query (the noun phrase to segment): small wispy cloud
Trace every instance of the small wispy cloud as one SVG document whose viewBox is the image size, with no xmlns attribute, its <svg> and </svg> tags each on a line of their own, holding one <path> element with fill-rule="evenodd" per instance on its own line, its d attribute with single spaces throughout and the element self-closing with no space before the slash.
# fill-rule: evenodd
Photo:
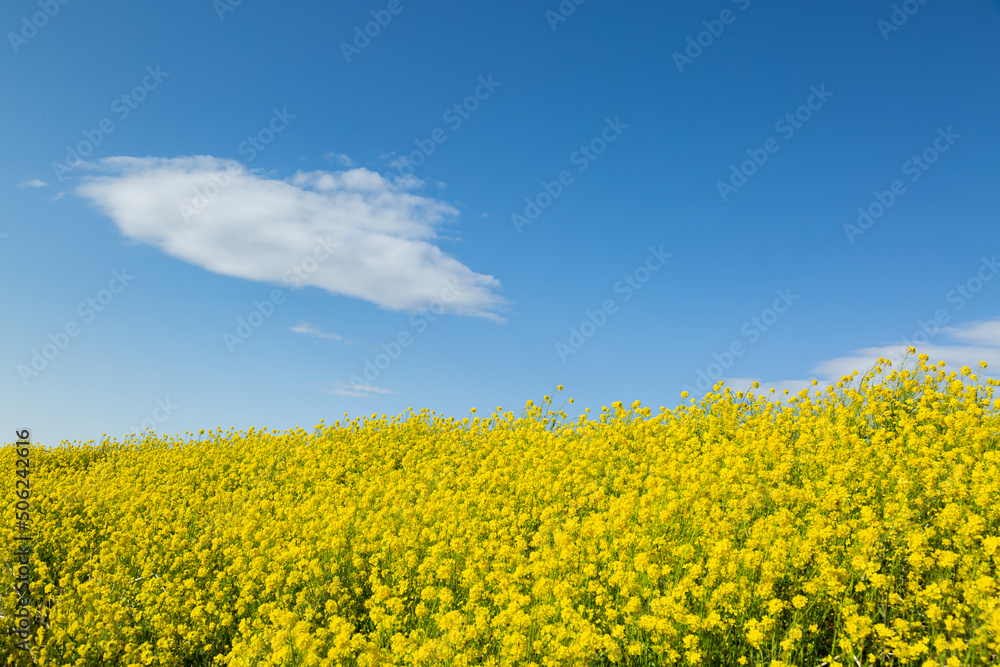
<svg viewBox="0 0 1000 667">
<path fill-rule="evenodd" d="M 354 162 L 350 157 L 345 154 L 330 151 L 324 155 L 324 159 L 331 164 L 335 163 L 347 168 L 354 167 Z"/>
<path fill-rule="evenodd" d="M 336 382 L 334 388 L 326 392 L 336 395 L 351 397 L 361 397 L 365 398 L 380 394 L 389 394 L 396 393 L 389 390 L 371 385 L 355 385 L 338 382 Z"/>
<path fill-rule="evenodd" d="M 54 201 L 62 199 L 67 194 L 65 191 L 61 192 L 60 192 L 53 197 Z"/>
<path fill-rule="evenodd" d="M 17 183 L 17 188 L 21 189 L 30 188 L 37 188 L 46 187 L 48 184 L 45 182 L 38 179 L 31 179 L 18 184 Z"/>
<path fill-rule="evenodd" d="M 382 160 L 386 161 L 388 167 L 397 171 L 398 172 L 402 172 L 409 165 L 407 158 L 404 156 L 400 156 L 394 152 L 379 155 Z"/>
<path fill-rule="evenodd" d="M 318 338 L 331 341 L 338 342 L 345 340 L 343 336 L 333 333 L 327 333 L 307 322 L 301 321 L 289 329 L 293 332 L 308 335 Z"/>
</svg>

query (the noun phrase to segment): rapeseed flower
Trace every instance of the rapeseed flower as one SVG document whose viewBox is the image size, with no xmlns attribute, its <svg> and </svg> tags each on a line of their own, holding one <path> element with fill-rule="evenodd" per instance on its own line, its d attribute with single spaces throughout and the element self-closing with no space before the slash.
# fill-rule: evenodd
<svg viewBox="0 0 1000 667">
<path fill-rule="evenodd" d="M 786 401 L 716 385 L 704 399 L 653 415 L 650 407 L 616 401 L 596 418 L 552 409 L 552 395 L 527 402 L 520 418 L 500 407 L 487 417 L 447 418 L 431 410 L 339 420 L 307 430 L 211 432 L 199 442 L 155 436 L 33 451 L 33 639 L 39 665 L 492 665 L 642 665 L 989 664 L 1000 652 L 1000 401 L 968 366 L 949 373 L 920 354 L 912 371 L 880 358 L 868 373 L 847 375 L 825 392 L 789 394 Z M 3 633 L 0 652 L 7 665 L 29 664 Z M 4 447 L 0 464 L 12 470 L 13 448 Z M 4 521 L 0 539 L 11 545 L 14 527 Z M 1 598 L 5 611 L 16 607 L 11 588 Z M 14 627 L 4 610 L 4 630 Z"/>
</svg>

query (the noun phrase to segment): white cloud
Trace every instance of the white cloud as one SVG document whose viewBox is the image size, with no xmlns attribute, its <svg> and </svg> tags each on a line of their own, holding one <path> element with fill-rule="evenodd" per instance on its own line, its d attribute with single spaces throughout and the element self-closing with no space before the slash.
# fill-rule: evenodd
<svg viewBox="0 0 1000 667">
<path fill-rule="evenodd" d="M 1000 318 L 992 320 L 970 322 L 959 326 L 942 328 L 936 335 L 941 339 L 932 338 L 925 344 L 916 343 L 917 353 L 930 355 L 929 363 L 936 364 L 940 361 L 945 361 L 945 371 L 957 371 L 963 366 L 968 366 L 978 376 L 997 378 L 1000 374 Z M 913 369 L 917 357 L 906 352 L 911 343 L 899 342 L 893 344 L 862 348 L 843 356 L 821 361 L 810 370 L 811 376 L 809 380 L 785 380 L 774 382 L 760 381 L 760 389 L 754 390 L 754 394 L 766 394 L 771 387 L 776 388 L 776 394 L 781 395 L 783 389 L 788 389 L 791 396 L 807 386 L 812 394 L 817 390 L 825 391 L 826 387 L 858 370 L 858 378 L 872 368 L 880 356 L 893 362 L 892 369 L 899 369 L 905 355 L 906 359 L 905 367 Z M 735 391 L 746 390 L 756 378 L 723 378 L 725 385 Z M 978 366 L 980 361 L 985 361 L 988 366 L 984 373 Z M 810 385 L 813 377 L 820 382 L 815 388 Z"/>
<path fill-rule="evenodd" d="M 337 382 L 335 388 L 325 392 L 337 395 L 352 397 L 370 397 L 375 394 L 390 394 L 395 392 L 386 389 L 370 385 L 354 385 Z"/>
<path fill-rule="evenodd" d="M 950 327 L 943 329 L 943 332 L 958 341 L 969 344 L 991 347 L 1000 347 L 1000 319 L 989 321 L 979 321 L 968 323 L 960 327 Z"/>
<path fill-rule="evenodd" d="M 159 248 L 170 255 L 219 274 L 272 283 L 280 281 L 290 286 L 311 285 L 338 294 L 368 300 L 386 309 L 415 312 L 436 302 L 447 312 L 505 321 L 494 312 L 507 302 L 493 291 L 501 287 L 495 277 L 476 273 L 434 245 L 439 225 L 459 214 L 454 207 L 442 201 L 410 193 L 414 180 L 390 180 L 364 168 L 331 172 L 299 172 L 283 180 L 247 170 L 237 162 L 208 156 L 171 158 L 108 157 L 89 167 L 107 175 L 93 176 L 75 191 L 92 201 L 112 219 L 124 236 Z"/>
<path fill-rule="evenodd" d="M 345 154 L 337 153 L 332 151 L 325 154 L 323 158 L 332 164 L 335 162 L 340 165 L 347 168 L 355 166 L 353 160 Z"/>
<path fill-rule="evenodd" d="M 45 182 L 38 179 L 30 179 L 30 180 L 19 183 L 16 187 L 20 189 L 29 188 L 37 188 L 46 187 L 48 184 Z"/>
<path fill-rule="evenodd" d="M 340 335 L 332 333 L 326 333 L 307 322 L 300 322 L 290 329 L 292 332 L 309 335 L 326 340 L 329 340 L 337 342 L 344 340 L 344 337 Z"/>
</svg>

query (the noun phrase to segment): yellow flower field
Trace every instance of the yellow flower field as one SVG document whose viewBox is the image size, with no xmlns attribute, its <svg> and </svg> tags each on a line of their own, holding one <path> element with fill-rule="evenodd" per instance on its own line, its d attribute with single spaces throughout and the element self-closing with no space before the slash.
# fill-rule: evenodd
<svg viewBox="0 0 1000 667">
<path fill-rule="evenodd" d="M 719 385 L 703 400 L 670 410 L 619 404 L 573 420 L 546 398 L 519 415 L 501 410 L 456 420 L 426 410 L 340 421 L 308 430 L 206 433 L 200 441 L 154 437 L 73 447 L 32 447 L 32 587 L 36 625 L 34 657 L 39 665 L 546 665 L 972 665 L 1000 663 L 1000 398 L 968 368 L 948 372 L 921 354 L 915 368 L 897 371 L 883 358 L 867 375 L 846 377 L 836 387 L 783 398 L 735 393 Z M 15 601 L 9 564 L 3 588 L 0 651 L 8 665 L 33 664 L 9 634 Z M 11 499 L 15 453 L 6 445 L 0 456 Z M 0 541 L 14 545 L 13 511 L 4 510 Z"/>
</svg>

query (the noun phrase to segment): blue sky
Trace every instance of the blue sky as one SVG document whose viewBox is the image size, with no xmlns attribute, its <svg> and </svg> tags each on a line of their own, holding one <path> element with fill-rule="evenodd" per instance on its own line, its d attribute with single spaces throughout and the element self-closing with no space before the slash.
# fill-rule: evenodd
<svg viewBox="0 0 1000 667">
<path fill-rule="evenodd" d="M 501 406 L 517 411 L 563 383 L 574 414 L 620 401 L 675 407 L 683 389 L 702 392 L 710 381 L 793 389 L 870 367 L 879 355 L 897 359 L 908 343 L 955 367 L 983 360 L 1000 369 L 1000 279 L 996 279 L 1000 84 L 1000 3 L 984 1 L 841 2 L 782 7 L 756 0 L 722 0 L 683 4 L 557 0 L 485 4 L 407 0 L 326 3 L 187 0 L 166 4 L 15 0 L 0 8 L 3 98 L 0 140 L 0 304 L 0 431 L 29 427 L 40 444 L 118 436 L 147 427 L 168 434 L 216 428 L 305 428 L 344 416 L 428 408 L 456 417 Z"/>
</svg>

